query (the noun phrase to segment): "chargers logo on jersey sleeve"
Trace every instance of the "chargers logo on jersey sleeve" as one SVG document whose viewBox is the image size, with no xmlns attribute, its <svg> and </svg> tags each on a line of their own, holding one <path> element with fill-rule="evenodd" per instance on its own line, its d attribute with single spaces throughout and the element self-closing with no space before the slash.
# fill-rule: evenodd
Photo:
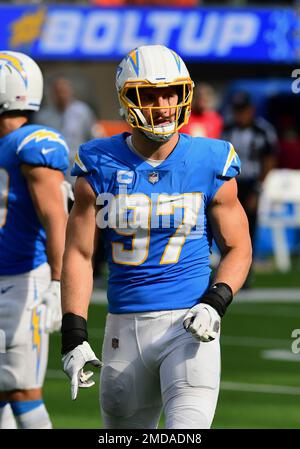
<svg viewBox="0 0 300 449">
<path fill-rule="evenodd" d="M 79 151 L 77 151 L 77 152 L 74 159 L 74 163 L 71 174 L 77 175 L 81 172 L 88 173 L 88 170 L 82 161 L 79 155 Z"/>
<path fill-rule="evenodd" d="M 70 151 L 69 150 L 66 143 L 59 133 L 49 130 L 45 129 L 42 129 L 35 131 L 24 138 L 17 148 L 17 154 L 19 154 L 22 150 L 29 142 L 33 142 L 38 143 L 43 140 L 50 142 L 57 142 L 61 144 L 66 150 L 68 152 Z M 44 151 L 44 155 L 48 153 Z"/>
<path fill-rule="evenodd" d="M 232 144 L 230 142 L 229 144 L 229 150 L 228 154 L 222 173 L 222 177 L 231 177 L 230 172 L 230 168 L 233 166 L 240 174 L 240 161 L 238 156 Z"/>
<path fill-rule="evenodd" d="M 54 130 L 45 128 L 31 130 L 25 137 L 24 135 L 17 147 L 16 154 L 23 163 L 47 167 L 60 170 L 64 172 L 67 170 L 69 163 L 68 155 L 69 151 L 67 144 L 61 135 Z"/>
</svg>

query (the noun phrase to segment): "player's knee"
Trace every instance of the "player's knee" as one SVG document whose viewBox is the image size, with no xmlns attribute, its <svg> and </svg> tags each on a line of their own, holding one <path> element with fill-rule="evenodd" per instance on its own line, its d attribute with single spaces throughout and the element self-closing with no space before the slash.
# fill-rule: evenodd
<svg viewBox="0 0 300 449">
<path fill-rule="evenodd" d="M 184 408 L 181 410 L 175 410 L 170 413 L 167 417 L 166 422 L 166 428 L 169 429 L 209 429 L 211 425 L 211 417 L 201 411 L 194 408 Z"/>
<path fill-rule="evenodd" d="M 166 418 L 166 427 L 172 429 L 207 429 L 211 427 L 216 407 L 218 395 L 218 388 L 215 389 L 202 386 L 200 387 L 192 387 L 188 382 L 174 384 L 164 392 L 164 406 Z"/>
<path fill-rule="evenodd" d="M 121 362 L 114 362 L 108 365 L 107 365 L 102 368 L 101 379 L 101 391 L 100 396 L 101 406 L 105 413 L 111 416 L 120 417 L 128 417 L 132 415 L 136 408 L 134 369 L 132 365 L 128 365 Z"/>
</svg>

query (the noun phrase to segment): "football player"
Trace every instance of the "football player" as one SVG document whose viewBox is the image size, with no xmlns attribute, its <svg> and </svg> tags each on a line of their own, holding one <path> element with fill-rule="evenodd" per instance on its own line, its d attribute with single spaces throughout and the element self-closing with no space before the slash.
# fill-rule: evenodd
<svg viewBox="0 0 300 449">
<path fill-rule="evenodd" d="M 47 365 L 49 332 L 59 329 L 61 324 L 60 280 L 65 230 L 67 218 L 65 195 L 64 174 L 68 166 L 68 149 L 64 139 L 56 130 L 43 126 L 29 124 L 30 113 L 39 109 L 42 97 L 43 79 L 38 65 L 28 56 L 19 52 L 0 51 L 0 181 L 1 185 L 0 200 L 0 330 L 5 343 L 0 354 L 0 427 L 10 426 L 7 419 L 9 414 L 6 408 L 10 405 L 19 428 L 51 428 L 51 422 L 44 404 L 41 390 Z"/>
<path fill-rule="evenodd" d="M 177 132 L 188 120 L 191 107 L 193 83 L 183 60 L 173 51 L 161 45 L 139 47 L 128 54 L 117 68 L 116 84 L 122 114 L 132 128 L 132 134 L 126 133 L 109 138 L 93 140 L 80 146 L 72 173 L 78 176 L 75 189 L 75 203 L 69 219 L 62 277 L 62 349 L 64 370 L 70 378 L 72 399 L 76 398 L 79 387 L 86 388 L 93 385 L 92 372 L 84 372 L 87 361 L 98 367 L 102 365 L 88 343 L 87 320 L 89 299 L 92 291 L 92 260 L 95 236 L 99 229 L 103 233 L 109 265 L 108 298 L 109 311 L 106 323 L 102 357 L 103 364 L 100 381 L 100 401 L 104 425 L 108 428 L 156 428 L 163 409 L 167 428 L 210 428 L 217 403 L 220 379 L 220 322 L 233 298 L 245 280 L 251 261 L 251 247 L 246 216 L 237 198 L 236 177 L 240 170 L 239 158 L 229 142 L 206 138 L 194 138 Z M 210 280 L 209 258 L 212 238 L 217 241 L 222 257 L 214 279 Z"/>
</svg>

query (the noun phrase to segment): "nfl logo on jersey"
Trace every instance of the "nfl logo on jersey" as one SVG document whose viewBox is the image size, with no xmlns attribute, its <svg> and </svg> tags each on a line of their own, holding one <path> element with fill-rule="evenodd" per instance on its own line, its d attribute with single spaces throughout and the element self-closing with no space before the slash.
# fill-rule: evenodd
<svg viewBox="0 0 300 449">
<path fill-rule="evenodd" d="M 148 177 L 148 181 L 153 184 L 157 183 L 159 179 L 159 177 L 158 172 L 153 172 L 149 174 Z"/>
</svg>

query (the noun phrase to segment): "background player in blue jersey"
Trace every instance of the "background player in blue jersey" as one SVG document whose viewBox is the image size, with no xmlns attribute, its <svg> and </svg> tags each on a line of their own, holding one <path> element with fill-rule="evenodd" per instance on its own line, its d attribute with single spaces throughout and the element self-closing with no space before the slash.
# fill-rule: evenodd
<svg viewBox="0 0 300 449">
<path fill-rule="evenodd" d="M 42 99 L 43 81 L 41 71 L 35 62 L 26 55 L 17 52 L 1 51 L 0 56 L 0 207 L 0 322 L 1 335 L 5 337 L 5 351 L 0 353 L 0 427 L 6 427 L 5 418 L 6 411 L 10 404 L 19 427 L 24 428 L 51 428 L 51 423 L 43 401 L 41 389 L 45 374 L 48 355 L 48 333 L 60 329 L 61 319 L 60 292 L 60 279 L 65 230 L 67 218 L 64 195 L 64 173 L 68 166 L 68 149 L 62 136 L 56 131 L 47 127 L 28 124 L 29 112 L 38 110 Z"/>
<path fill-rule="evenodd" d="M 108 298 L 109 309 L 103 345 L 100 396 L 101 409 L 105 428 L 156 428 L 162 409 L 165 414 L 167 428 L 206 428 L 211 426 L 218 397 L 220 378 L 220 319 L 246 278 L 251 260 L 251 247 L 246 216 L 237 198 L 236 176 L 240 170 L 238 157 L 230 143 L 216 139 L 194 138 L 177 132 L 189 119 L 193 85 L 183 60 L 169 48 L 158 45 L 139 47 L 128 54 L 118 67 L 116 81 L 121 110 L 132 129 L 132 134 L 125 133 L 106 139 L 97 139 L 80 146 L 72 173 L 78 176 L 75 189 L 75 203 L 69 219 L 62 277 L 62 305 L 63 309 L 62 338 L 63 367 L 71 381 L 72 399 L 76 398 L 78 388 L 93 386 L 92 372 L 83 372 L 84 365 L 89 361 L 96 366 L 101 365 L 88 343 L 87 325 L 88 305 L 92 289 L 92 258 L 96 233 L 101 229 L 105 241 L 109 267 Z M 209 256 L 213 236 L 219 246 L 222 257 L 214 279 L 210 280 Z"/>
</svg>

